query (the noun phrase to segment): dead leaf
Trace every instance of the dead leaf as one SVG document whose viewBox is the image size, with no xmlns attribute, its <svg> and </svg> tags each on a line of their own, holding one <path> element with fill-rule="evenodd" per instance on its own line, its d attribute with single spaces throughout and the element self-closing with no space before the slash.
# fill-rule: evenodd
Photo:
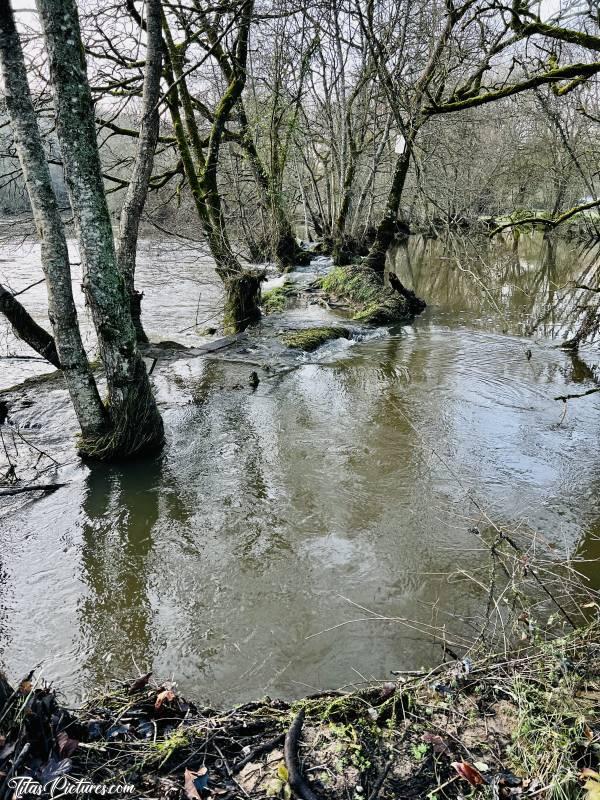
<svg viewBox="0 0 600 800">
<path fill-rule="evenodd" d="M 60 758 L 68 758 L 73 754 L 79 744 L 78 740 L 72 738 L 64 731 L 62 731 L 57 734 L 56 738 L 58 746 L 58 754 Z"/>
<path fill-rule="evenodd" d="M 476 786 L 485 784 L 486 782 L 484 778 L 478 770 L 467 762 L 462 761 L 460 762 L 452 762 L 452 766 L 461 777 L 468 781 L 471 785 Z"/>
<path fill-rule="evenodd" d="M 583 733 L 584 735 L 590 742 L 594 740 L 594 733 L 586 722 L 583 727 Z"/>
<path fill-rule="evenodd" d="M 186 797 L 190 800 L 202 800 L 200 792 L 208 785 L 208 771 L 206 767 L 202 767 L 197 771 L 193 771 L 186 768 L 184 776 L 184 789 Z"/>
<path fill-rule="evenodd" d="M 435 754 L 444 755 L 450 755 L 450 748 L 446 741 L 440 736 L 426 731 L 421 737 L 421 741 L 432 745 L 433 751 Z"/>
<path fill-rule="evenodd" d="M 600 774 L 590 769 L 587 768 L 582 771 L 580 777 L 583 778 L 587 778 L 584 788 L 586 792 L 586 800 L 600 800 Z"/>
<path fill-rule="evenodd" d="M 129 687 L 129 693 L 133 693 L 142 689 L 146 687 L 150 679 L 152 672 L 145 673 L 147 674 L 142 675 L 132 682 L 132 683 Z"/>
<path fill-rule="evenodd" d="M 157 696 L 155 707 L 157 710 L 160 709 L 164 702 L 170 702 L 174 700 L 176 696 L 174 692 L 169 689 L 167 689 L 160 692 Z"/>
</svg>

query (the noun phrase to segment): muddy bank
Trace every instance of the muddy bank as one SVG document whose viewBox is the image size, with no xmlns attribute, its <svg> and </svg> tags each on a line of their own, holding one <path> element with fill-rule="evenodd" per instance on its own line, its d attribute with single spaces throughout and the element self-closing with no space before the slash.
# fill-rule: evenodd
<svg viewBox="0 0 600 800">
<path fill-rule="evenodd" d="M 183 700 L 174 683 L 155 683 L 151 673 L 112 687 L 74 711 L 62 707 L 54 688 L 39 685 L 30 673 L 14 692 L 5 682 L 0 685 L 1 798 L 13 797 L 14 777 L 29 778 L 41 784 L 84 781 L 94 785 L 130 786 L 131 796 L 154 798 L 260 798 L 271 796 L 289 798 L 385 798 L 534 797 L 577 796 L 583 783 L 595 790 L 600 748 L 600 626 L 594 622 L 589 628 L 525 648 L 510 657 L 464 658 L 428 671 L 399 674 L 391 681 L 348 692 L 320 693 L 291 704 L 266 697 L 223 712 Z"/>
</svg>

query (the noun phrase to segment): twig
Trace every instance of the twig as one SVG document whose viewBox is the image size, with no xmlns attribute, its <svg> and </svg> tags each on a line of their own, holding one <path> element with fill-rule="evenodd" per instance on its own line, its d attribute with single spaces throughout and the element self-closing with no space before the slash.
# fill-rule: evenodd
<svg viewBox="0 0 600 800">
<path fill-rule="evenodd" d="M 560 401 L 558 400 L 565 402 L 570 399 L 575 399 L 583 397 L 590 395 L 594 393 L 600 392 L 600 387 L 596 387 L 588 390 L 580 394 L 570 394 L 562 396 L 556 396 L 553 400 Z"/>
</svg>

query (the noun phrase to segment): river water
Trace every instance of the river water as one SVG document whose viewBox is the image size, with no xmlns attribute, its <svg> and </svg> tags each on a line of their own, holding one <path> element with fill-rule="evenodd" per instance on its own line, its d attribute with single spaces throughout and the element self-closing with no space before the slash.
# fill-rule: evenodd
<svg viewBox="0 0 600 800">
<path fill-rule="evenodd" d="M 387 678 L 391 669 L 413 669 L 439 661 L 441 647 L 412 626 L 387 619 L 365 619 L 373 614 L 459 628 L 475 637 L 483 614 L 481 594 L 471 577 L 486 575 L 487 557 L 471 528 L 483 529 L 482 510 L 499 525 L 537 535 L 558 554 L 599 556 L 600 506 L 599 393 L 564 405 L 553 398 L 595 387 L 596 348 L 588 344 L 575 359 L 557 346 L 576 320 L 581 297 L 570 282 L 593 284 L 598 256 L 573 245 L 521 238 L 518 254 L 509 245 L 413 240 L 394 255 L 393 266 L 430 306 L 412 326 L 394 330 L 357 330 L 353 341 L 338 340 L 309 355 L 284 352 L 274 336 L 280 327 L 332 319 L 333 313 L 316 305 L 276 315 L 234 348 L 208 356 L 160 361 L 153 375 L 167 431 L 167 447 L 160 459 L 115 467 L 81 465 L 72 449 L 76 427 L 65 392 L 57 380 L 34 385 L 19 394 L 1 434 L 17 470 L 47 469 L 42 476 L 68 485 L 43 499 L 0 498 L 1 562 L 0 605 L 0 662 L 11 676 L 19 676 L 41 662 L 44 674 L 75 700 L 97 683 L 151 669 L 161 678 L 175 677 L 185 694 L 223 706 L 266 694 L 295 697 L 318 689 L 353 685 L 367 678 Z M 197 332 L 219 314 L 219 290 L 208 260 L 190 246 L 145 242 L 140 259 L 139 287 L 145 292 L 145 322 L 151 338 L 193 344 L 205 341 Z M 0 266 L 1 277 L 17 290 L 39 279 L 38 250 L 17 245 Z M 0 388 L 47 369 L 35 361 L 1 361 Z M 38 286 L 22 297 L 43 320 L 43 288 Z M 328 266 L 322 261 L 296 277 L 305 281 Z M 256 368 L 262 381 L 255 391 L 248 384 L 249 372 Z M 5 331 L 3 343 L 12 355 L 22 352 Z M 583 567 L 598 584 L 597 569 Z"/>
</svg>

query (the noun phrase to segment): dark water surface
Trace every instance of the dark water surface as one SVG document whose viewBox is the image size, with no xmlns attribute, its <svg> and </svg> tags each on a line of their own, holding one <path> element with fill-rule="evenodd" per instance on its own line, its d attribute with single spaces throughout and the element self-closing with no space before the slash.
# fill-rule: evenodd
<svg viewBox="0 0 600 800">
<path fill-rule="evenodd" d="M 183 358 L 157 366 L 154 376 L 169 440 L 161 459 L 119 467 L 82 466 L 72 448 L 75 426 L 64 390 L 55 381 L 30 389 L 1 431 L 13 451 L 15 430 L 63 464 L 44 475 L 69 485 L 42 500 L 0 501 L 2 580 L 0 587 L 0 660 L 11 675 L 24 673 L 37 663 L 74 699 L 100 680 L 151 668 L 162 677 L 175 676 L 183 692 L 219 704 L 230 704 L 264 694 L 294 696 L 316 689 L 387 677 L 390 669 L 420 667 L 439 659 L 440 647 L 401 622 L 377 620 L 346 622 L 370 616 L 361 606 L 383 615 L 453 625 L 453 614 L 475 629 L 481 612 L 479 594 L 470 582 L 450 573 L 485 570 L 486 558 L 469 527 L 482 523 L 480 509 L 509 528 L 538 532 L 560 552 L 597 557 L 600 511 L 599 394 L 569 404 L 567 409 L 553 397 L 595 387 L 596 348 L 591 344 L 575 360 L 556 346 L 576 319 L 581 298 L 568 282 L 594 283 L 597 257 L 569 246 L 522 239 L 518 256 L 508 247 L 414 241 L 394 256 L 395 267 L 431 305 L 415 325 L 396 331 L 360 331 L 356 341 L 339 340 L 306 357 L 282 353 L 273 342 L 273 330 L 298 321 L 331 319 L 331 313 L 316 306 L 272 318 L 242 346 L 214 357 Z M 194 325 L 218 313 L 218 289 L 206 260 L 187 250 L 153 244 L 144 249 L 139 277 L 152 338 L 199 342 Z M 7 259 L 0 270 L 16 289 L 36 280 L 36 250 Z M 2 362 L 1 387 L 13 384 L 24 376 L 23 362 Z M 262 381 L 255 392 L 247 385 L 250 369 L 258 369 Z M 34 309 L 43 312 L 42 292 L 32 298 Z M 27 444 L 19 443 L 21 458 L 31 458 Z"/>
</svg>

